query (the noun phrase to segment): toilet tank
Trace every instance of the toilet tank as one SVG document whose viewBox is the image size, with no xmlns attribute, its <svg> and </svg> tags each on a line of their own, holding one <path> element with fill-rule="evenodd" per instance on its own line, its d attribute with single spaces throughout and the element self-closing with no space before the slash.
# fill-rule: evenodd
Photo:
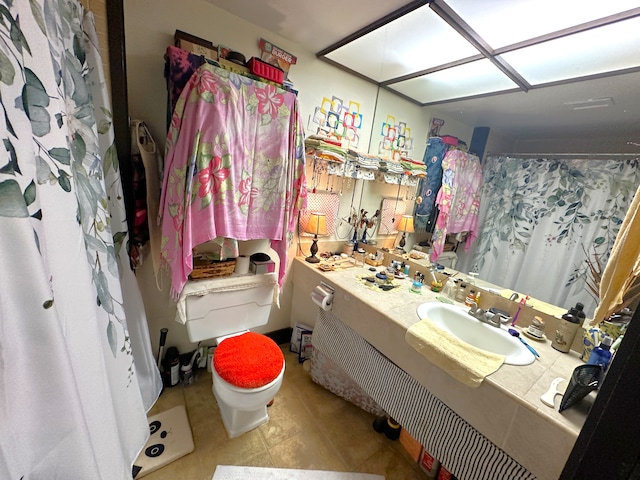
<svg viewBox="0 0 640 480">
<path fill-rule="evenodd" d="M 269 273 L 198 281 L 184 287 L 198 292 L 198 294 L 191 294 L 185 298 L 186 327 L 189 339 L 193 343 L 231 334 L 264 325 L 268 322 L 270 312 L 277 290 L 277 277 L 275 273 Z"/>
</svg>

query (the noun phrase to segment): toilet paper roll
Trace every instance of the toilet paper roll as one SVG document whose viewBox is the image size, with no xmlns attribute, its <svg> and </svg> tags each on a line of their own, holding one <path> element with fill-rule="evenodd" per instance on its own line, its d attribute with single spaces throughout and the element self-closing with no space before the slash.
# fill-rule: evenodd
<svg viewBox="0 0 640 480">
<path fill-rule="evenodd" d="M 237 256 L 234 272 L 237 274 L 243 275 L 249 273 L 250 258 L 246 256 L 242 255 L 238 257 Z"/>
<path fill-rule="evenodd" d="M 317 285 L 314 289 L 311 294 L 312 301 L 325 311 L 331 310 L 333 301 L 333 292 L 332 292 L 321 285 Z"/>
</svg>

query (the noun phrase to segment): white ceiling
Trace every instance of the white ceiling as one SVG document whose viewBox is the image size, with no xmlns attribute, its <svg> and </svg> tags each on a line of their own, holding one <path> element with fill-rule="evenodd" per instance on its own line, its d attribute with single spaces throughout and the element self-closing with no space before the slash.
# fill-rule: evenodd
<svg viewBox="0 0 640 480">
<path fill-rule="evenodd" d="M 630 73 L 535 88 L 536 81 L 524 82 L 535 87 L 527 91 L 517 91 L 457 101 L 432 102 L 430 108 L 472 126 L 484 126 L 514 139 L 613 136 L 640 143 L 640 71 Z M 426 2 L 399 0 L 262 0 L 206 0 L 211 3 L 258 26 L 294 42 L 314 53 L 319 53 L 399 9 L 412 7 Z M 615 6 L 611 12 L 633 7 L 625 0 L 602 2 L 593 0 L 502 0 L 436 0 L 435 5 L 452 12 L 466 22 L 484 45 L 491 44 L 494 49 L 597 19 L 589 2 Z M 397 65 L 398 54 L 385 56 L 394 61 L 380 62 L 381 55 L 373 53 L 362 55 L 359 44 L 366 48 L 363 36 L 348 44 L 324 55 L 331 61 L 380 82 L 429 68 L 419 54 L 414 53 L 415 64 Z M 531 3 L 538 9 L 548 9 L 544 22 L 525 21 L 520 26 L 513 19 L 512 5 Z M 420 96 L 419 84 L 427 85 L 423 79 L 413 79 L 386 86 L 416 100 L 419 104 L 430 103 Z M 579 76 L 584 64 L 591 61 L 598 72 L 607 68 L 613 55 L 596 51 L 586 48 L 586 55 L 574 68 Z M 632 29 L 631 47 L 617 48 L 621 55 L 631 58 L 631 67 L 640 66 L 640 28 Z M 434 24 L 425 30 L 426 18 L 408 22 L 401 28 L 415 41 L 440 27 Z M 602 28 L 608 29 L 601 39 L 615 47 L 622 37 L 622 21 Z M 486 76 L 487 88 L 519 90 L 515 84 L 504 77 Z M 387 38 L 395 38 L 401 33 L 390 24 L 367 35 L 374 43 L 384 30 Z M 465 57 L 476 55 L 480 52 L 459 41 L 461 37 L 451 28 L 449 44 L 460 43 Z M 576 107 L 575 102 L 611 97 L 612 101 L 604 108 L 583 108 L 596 106 L 597 101 Z M 545 74 L 562 65 L 562 61 L 552 59 L 547 64 L 541 63 L 539 72 Z M 514 51 L 501 56 L 514 64 L 522 61 Z M 440 45 L 431 53 L 432 58 L 447 50 L 447 45 Z M 573 7 L 573 15 L 557 11 L 561 6 Z M 518 67 L 518 72 L 527 80 L 528 70 Z M 502 33 L 512 35 L 508 41 L 498 38 Z M 558 53 L 563 53 L 563 43 L 559 42 Z M 386 39 L 385 44 L 392 48 L 392 41 Z M 626 22 L 639 22 L 637 17 Z M 447 92 L 441 92 L 442 98 L 446 98 Z"/>
</svg>

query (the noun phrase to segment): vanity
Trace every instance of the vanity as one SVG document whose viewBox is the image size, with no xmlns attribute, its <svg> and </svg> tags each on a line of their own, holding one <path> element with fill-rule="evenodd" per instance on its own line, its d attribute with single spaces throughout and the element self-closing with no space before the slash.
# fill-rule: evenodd
<svg viewBox="0 0 640 480">
<path fill-rule="evenodd" d="M 406 331 L 420 320 L 416 312 L 418 306 L 426 302 L 438 302 L 439 293 L 432 292 L 425 286 L 420 293 L 412 293 L 410 279 L 394 280 L 401 285 L 389 291 L 383 291 L 362 281 L 361 276 L 370 275 L 369 265 L 360 263 L 349 268 L 325 271 L 297 257 L 292 264 L 293 290 L 292 319 L 314 327 L 317 318 L 323 325 L 333 321 L 332 327 L 314 330 L 313 343 L 325 354 L 339 360 L 340 367 L 360 384 L 380 383 L 388 385 L 388 391 L 375 401 L 390 415 L 405 415 L 404 421 L 397 420 L 418 440 L 426 446 L 425 438 L 441 429 L 440 435 L 450 435 L 461 443 L 449 442 L 451 449 L 432 453 L 460 478 L 472 479 L 469 466 L 489 463 L 504 454 L 503 466 L 510 462 L 522 467 L 522 472 L 512 475 L 494 472 L 482 478 L 535 478 L 549 480 L 558 479 L 594 399 L 594 393 L 562 413 L 557 412 L 562 395 L 555 396 L 555 408 L 547 407 L 540 399 L 555 378 L 569 379 L 574 368 L 583 363 L 576 351 L 561 353 L 552 348 L 550 342 L 530 342 L 541 357 L 529 365 L 519 366 L 504 364 L 494 373 L 486 377 L 478 388 L 470 388 L 431 363 L 405 341 Z M 311 301 L 310 293 L 321 281 L 335 290 L 331 311 L 323 311 Z M 352 338 L 350 345 L 336 343 L 331 328 Z M 447 410 L 447 428 L 435 422 L 437 409 Z M 353 349 L 366 350 L 365 361 L 351 365 L 358 361 Z M 412 385 L 405 391 L 399 391 L 398 385 Z M 456 464 L 465 471 L 457 473 L 452 464 Z M 407 411 L 415 412 L 410 418 L 405 416 Z M 559 386 L 563 392 L 567 381 Z M 419 405 L 418 401 L 425 401 L 424 408 Z"/>
</svg>

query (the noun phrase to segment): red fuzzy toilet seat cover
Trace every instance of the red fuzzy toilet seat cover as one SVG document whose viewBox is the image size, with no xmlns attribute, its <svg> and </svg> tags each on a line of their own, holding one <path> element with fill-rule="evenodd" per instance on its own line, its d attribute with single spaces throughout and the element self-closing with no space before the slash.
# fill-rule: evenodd
<svg viewBox="0 0 640 480">
<path fill-rule="evenodd" d="M 218 375 L 228 383 L 241 388 L 258 388 L 268 384 L 277 378 L 282 370 L 284 362 L 284 356 L 278 345 L 271 339 L 263 335 L 252 332 L 248 332 L 241 335 L 230 337 L 222 341 L 215 350 L 213 358 L 213 366 Z"/>
</svg>

